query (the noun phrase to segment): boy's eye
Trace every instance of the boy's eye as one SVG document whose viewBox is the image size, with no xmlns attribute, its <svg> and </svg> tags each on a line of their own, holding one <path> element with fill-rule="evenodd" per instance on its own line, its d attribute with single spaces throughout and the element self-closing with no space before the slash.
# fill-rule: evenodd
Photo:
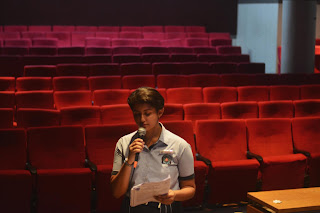
<svg viewBox="0 0 320 213">
<path fill-rule="evenodd" d="M 150 113 L 145 113 L 146 116 L 150 116 L 152 114 Z"/>
</svg>

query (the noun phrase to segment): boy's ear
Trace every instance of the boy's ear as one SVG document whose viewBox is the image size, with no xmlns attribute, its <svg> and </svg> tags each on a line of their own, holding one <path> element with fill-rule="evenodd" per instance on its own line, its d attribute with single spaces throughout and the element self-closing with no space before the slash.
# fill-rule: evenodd
<svg viewBox="0 0 320 213">
<path fill-rule="evenodd" d="M 159 110 L 158 113 L 158 118 L 160 119 L 164 112 L 164 108 L 163 108 Z"/>
</svg>

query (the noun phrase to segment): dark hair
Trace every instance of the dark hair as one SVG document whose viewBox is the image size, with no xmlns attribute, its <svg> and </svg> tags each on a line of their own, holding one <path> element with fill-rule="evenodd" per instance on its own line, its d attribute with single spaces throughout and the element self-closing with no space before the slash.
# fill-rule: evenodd
<svg viewBox="0 0 320 213">
<path fill-rule="evenodd" d="M 155 89 L 150 87 L 141 87 L 132 92 L 127 101 L 132 111 L 136 105 L 139 104 L 148 104 L 155 108 L 158 111 L 164 107 L 164 99 L 162 95 Z"/>
</svg>

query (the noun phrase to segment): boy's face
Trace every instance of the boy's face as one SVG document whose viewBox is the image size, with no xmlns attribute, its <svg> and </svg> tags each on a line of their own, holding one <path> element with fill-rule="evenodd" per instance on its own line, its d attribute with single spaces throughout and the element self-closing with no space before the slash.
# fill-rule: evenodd
<svg viewBox="0 0 320 213">
<path fill-rule="evenodd" d="M 162 109 L 157 112 L 156 108 L 155 108 L 148 104 L 137 104 L 132 111 L 133 111 L 134 120 L 139 127 L 144 127 L 146 130 L 147 131 L 152 129 L 158 125 L 159 118 L 162 116 L 164 110 Z"/>
</svg>

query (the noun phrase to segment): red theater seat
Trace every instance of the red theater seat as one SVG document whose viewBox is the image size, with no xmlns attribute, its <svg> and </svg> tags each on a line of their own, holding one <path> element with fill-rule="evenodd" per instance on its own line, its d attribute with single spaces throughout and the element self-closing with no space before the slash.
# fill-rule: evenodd
<svg viewBox="0 0 320 213">
<path fill-rule="evenodd" d="M 85 54 L 85 48 L 83 47 L 72 47 L 68 46 L 70 47 L 59 47 L 57 50 L 58 55 L 64 56 L 71 55 L 69 56 L 74 56 L 78 55 L 81 56 Z"/>
<path fill-rule="evenodd" d="M 107 39 L 119 38 L 119 32 L 96 32 L 96 38 L 109 38 Z"/>
<path fill-rule="evenodd" d="M 202 88 L 200 87 L 183 87 L 181 88 L 171 88 L 167 89 L 167 102 L 170 103 L 182 104 L 195 103 L 202 103 L 203 101 Z"/>
<path fill-rule="evenodd" d="M 143 32 L 147 32 L 151 33 L 158 32 L 163 32 L 164 30 L 163 26 L 143 26 L 142 28 Z"/>
<path fill-rule="evenodd" d="M 259 118 L 292 118 L 294 114 L 294 110 L 292 101 L 264 101 L 258 103 L 259 107 Z"/>
<path fill-rule="evenodd" d="M 187 75 L 192 74 L 199 74 L 208 73 L 212 73 L 212 72 L 208 63 L 198 62 L 187 62 L 183 63 L 180 63 L 176 65 L 176 66 L 180 73 L 181 74 Z"/>
<path fill-rule="evenodd" d="M 245 101 L 247 102 L 235 102 L 221 103 L 221 111 L 222 119 L 241 119 L 254 118 L 258 118 L 258 107 L 257 102 L 249 101 Z"/>
<path fill-rule="evenodd" d="M 57 48 L 55 47 L 30 47 L 29 50 L 29 55 L 42 56 L 42 55 L 45 56 L 52 56 L 57 55 Z"/>
<path fill-rule="evenodd" d="M 315 100 L 299 100 L 293 101 L 294 108 L 294 112 L 295 116 L 293 117 L 315 117 L 320 116 L 320 100 L 313 99 Z"/>
<path fill-rule="evenodd" d="M 13 108 L 0 108 L 0 118 L 1 116 L 0 125 L 0 129 L 10 128 L 14 128 L 13 127 L 14 111 Z"/>
<path fill-rule="evenodd" d="M 185 32 L 185 27 L 183 26 L 178 26 L 170 25 L 166 25 L 168 26 L 164 26 L 164 31 L 167 32 Z"/>
<path fill-rule="evenodd" d="M 300 91 L 301 99 L 320 99 L 320 85 L 301 85 L 300 87 Z"/>
<path fill-rule="evenodd" d="M 254 191 L 256 190 L 256 183 L 258 175 L 259 163 L 253 159 L 249 160 L 246 158 L 247 146 L 245 121 L 235 119 L 233 120 L 197 121 L 196 126 L 197 146 L 199 154 L 211 161 L 211 166 L 209 167 L 208 182 L 209 187 L 208 202 L 210 204 L 239 202 L 247 199 L 247 192 Z M 229 132 L 233 134 L 225 134 Z"/>
<path fill-rule="evenodd" d="M 130 92 L 130 90 L 128 89 L 106 89 L 102 90 L 95 90 L 93 93 L 93 101 L 94 105 L 100 106 L 104 105 L 123 104 L 127 104 L 127 100 L 129 96 Z"/>
<path fill-rule="evenodd" d="M 75 26 L 75 31 L 84 32 L 96 32 L 98 29 L 98 27 L 96 26 Z"/>
<path fill-rule="evenodd" d="M 88 78 L 90 91 L 91 90 L 95 90 L 108 89 L 120 89 L 122 88 L 121 84 L 121 76 L 96 76 L 94 77 L 90 77 Z"/>
<path fill-rule="evenodd" d="M 160 119 L 161 122 L 166 121 L 172 121 L 183 120 L 183 105 L 181 104 L 165 104 L 164 109 L 164 114 L 163 114 Z"/>
<path fill-rule="evenodd" d="M 255 77 L 256 81 L 256 85 L 266 86 L 271 85 L 279 85 L 279 75 L 277 74 L 256 74 Z"/>
<path fill-rule="evenodd" d="M 117 38 L 113 38 L 112 41 L 112 46 L 115 47 L 128 46 L 130 46 L 134 47 L 138 45 L 137 44 L 135 39 L 131 39 Z"/>
<path fill-rule="evenodd" d="M 120 30 L 120 26 L 98 26 L 98 31 L 101 32 L 119 32 Z"/>
<path fill-rule="evenodd" d="M 35 47 L 57 47 L 58 45 L 58 40 L 55 38 L 34 38 L 32 41 L 32 46 Z"/>
<path fill-rule="evenodd" d="M 1 162 L 3 162 L 0 166 L 0 185 L 1 189 L 0 194 L 0 199 L 1 211 L 8 212 L 22 212 L 29 213 L 31 212 L 32 190 L 32 186 L 33 180 L 29 171 L 25 170 L 25 166 L 27 158 L 26 153 L 26 134 L 24 129 L 5 129 L 0 131 L 0 158 Z"/>
<path fill-rule="evenodd" d="M 137 39 L 136 41 L 138 46 L 141 47 L 160 47 L 161 45 L 160 40 L 158 39 Z"/>
<path fill-rule="evenodd" d="M 56 91 L 54 94 L 54 99 L 57 110 L 63 107 L 84 106 L 90 106 L 92 105 L 91 96 L 91 91 L 81 90 L 77 91 Z"/>
<path fill-rule="evenodd" d="M 142 31 L 142 27 L 140 26 L 121 26 L 121 27 L 120 31 L 123 32 L 140 32 Z"/>
<path fill-rule="evenodd" d="M 71 33 L 69 32 L 47 32 L 46 35 L 47 38 L 50 38 L 57 39 L 57 46 L 60 47 L 66 47 L 71 46 Z"/>
<path fill-rule="evenodd" d="M 15 106 L 15 92 L 13 91 L 0 91 L 0 108 L 14 108 Z"/>
<path fill-rule="evenodd" d="M 165 34 L 162 32 L 143 32 L 143 35 L 144 39 L 154 39 L 161 40 L 165 38 Z"/>
<path fill-rule="evenodd" d="M 196 146 L 194 138 L 194 136 L 192 128 L 192 123 L 189 121 L 167 121 L 163 122 L 164 127 L 170 131 L 186 140 L 191 146 L 194 158 L 194 164 L 195 176 L 197 177 L 195 180 L 197 190 L 195 195 L 192 199 L 187 201 L 182 204 L 185 206 L 200 206 L 202 203 L 204 198 L 205 184 L 206 177 L 208 172 L 208 168 L 203 162 L 196 160 Z"/>
<path fill-rule="evenodd" d="M 15 91 L 15 78 L 13 77 L 0 77 L 0 91 Z"/>
<path fill-rule="evenodd" d="M 193 62 L 197 61 L 197 55 L 193 54 L 189 54 L 177 53 L 172 53 L 170 57 L 170 61 L 175 62 Z"/>
<path fill-rule="evenodd" d="M 216 49 L 217 49 L 217 53 L 220 54 L 241 54 L 241 47 L 239 46 L 217 46 Z"/>
<path fill-rule="evenodd" d="M 294 145 L 296 152 L 304 152 L 304 154 L 308 156 L 308 170 L 310 178 L 310 187 L 320 186 L 320 174 L 319 170 L 320 162 L 319 129 L 320 122 L 319 118 L 296 118 L 292 120 L 292 129 Z"/>
<path fill-rule="evenodd" d="M 87 37 L 95 37 L 95 33 L 93 32 L 71 32 L 71 46 L 77 46 L 84 47 L 85 45 L 85 41 Z"/>
<path fill-rule="evenodd" d="M 203 88 L 203 92 L 204 100 L 205 103 L 215 103 L 232 102 L 237 101 L 237 89 L 234 87 L 205 87 L 207 88 Z"/>
<path fill-rule="evenodd" d="M 113 54 L 117 55 L 122 54 L 140 54 L 140 50 L 139 47 L 127 46 L 123 46 L 121 47 L 113 47 Z"/>
<path fill-rule="evenodd" d="M 81 106 L 77 106 L 73 107 L 69 107 L 61 108 L 60 111 L 60 117 L 61 125 L 99 125 L 101 121 L 100 120 L 100 107 L 96 106 L 91 106 L 87 107 Z"/>
<path fill-rule="evenodd" d="M 184 87 L 188 87 L 189 85 L 188 80 L 188 76 L 182 75 L 158 75 L 157 78 L 157 87 L 160 88 L 173 88 Z"/>
<path fill-rule="evenodd" d="M 113 55 L 112 59 L 113 63 L 130 63 L 141 62 L 141 59 L 140 54 L 121 54 L 117 55 Z"/>
<path fill-rule="evenodd" d="M 177 69 L 178 63 L 166 62 L 168 63 L 153 63 L 152 66 L 153 73 L 154 75 L 167 74 L 180 74 L 180 71 Z"/>
<path fill-rule="evenodd" d="M 162 40 L 160 41 L 162 46 L 167 47 L 181 47 L 185 46 L 184 43 L 183 39 L 178 38 L 176 39 L 170 39 Z"/>
<path fill-rule="evenodd" d="M 209 37 L 212 38 L 221 38 L 230 39 L 231 38 L 230 33 L 222 32 L 218 32 L 220 33 L 216 32 L 214 33 L 209 33 Z"/>
<path fill-rule="evenodd" d="M 101 115 L 102 123 L 105 124 L 117 124 L 134 123 L 132 112 L 128 104 L 114 104 L 110 105 L 106 105 L 101 107 Z"/>
<path fill-rule="evenodd" d="M 221 81 L 221 85 L 224 86 L 232 86 L 236 87 L 241 86 L 246 86 L 255 85 L 255 76 L 254 76 L 250 74 L 222 74 L 220 75 Z"/>
<path fill-rule="evenodd" d="M 263 74 L 265 73 L 265 63 L 239 63 L 238 66 L 238 70 L 237 68 L 238 73 L 253 74 L 258 74 L 256 73 Z"/>
<path fill-rule="evenodd" d="M 20 36 L 20 32 L 4 32 L 0 33 L 0 38 L 5 39 L 18 39 L 22 36 Z"/>
<path fill-rule="evenodd" d="M 119 38 L 132 39 L 142 39 L 143 37 L 141 32 L 120 32 L 119 34 Z"/>
<path fill-rule="evenodd" d="M 30 164 L 37 169 L 37 183 L 36 187 L 37 195 L 37 212 L 44 212 L 48 213 L 55 212 L 65 212 L 75 211 L 81 213 L 86 213 L 90 211 L 90 207 L 92 179 L 92 175 L 90 169 L 84 167 L 85 161 L 84 132 L 81 126 L 66 126 L 62 127 L 35 127 L 28 129 L 28 147 Z"/>
<path fill-rule="evenodd" d="M 70 26 L 66 25 L 53 25 L 52 27 L 52 31 L 64 32 L 67 31 L 65 32 L 70 32 L 75 31 L 75 26 L 69 25 Z"/>
<path fill-rule="evenodd" d="M 194 53 L 193 48 L 187 47 L 168 47 L 169 53 L 179 53 L 177 54 L 181 53 L 190 54 Z"/>
<path fill-rule="evenodd" d="M 6 39 L 2 42 L 4 43 L 4 47 L 28 47 L 32 46 L 32 43 L 30 39 Z"/>
<path fill-rule="evenodd" d="M 231 46 L 232 44 L 232 40 L 229 38 L 210 38 L 211 44 L 211 46 L 217 47 L 218 46 Z"/>
<path fill-rule="evenodd" d="M 217 55 L 216 53 L 199 53 L 201 54 L 197 54 L 198 61 L 203 62 L 211 62 L 220 63 L 224 62 L 225 58 L 221 55 Z"/>
<path fill-rule="evenodd" d="M 212 72 L 215 73 L 223 74 L 228 73 L 237 73 L 237 65 L 236 63 L 228 62 L 214 62 L 216 63 L 211 63 Z"/>
<path fill-rule="evenodd" d="M 204 38 L 188 38 L 184 41 L 186 41 L 186 46 L 195 47 L 204 46 L 202 47 L 207 47 L 209 46 L 209 42 L 208 39 Z"/>
<path fill-rule="evenodd" d="M 217 51 L 215 47 L 193 47 L 194 53 L 199 54 L 204 54 L 202 53 L 207 54 L 217 54 Z"/>
<path fill-rule="evenodd" d="M 17 116 L 16 114 L 17 120 L 17 126 L 23 128 L 36 127 L 55 126 L 59 126 L 60 124 L 60 120 L 59 116 L 60 114 L 58 110 L 47 109 L 27 108 L 21 108 L 17 110 Z"/>
<path fill-rule="evenodd" d="M 86 47 L 85 50 L 85 55 L 112 55 L 112 49 L 107 47 Z"/>
<path fill-rule="evenodd" d="M 141 54 L 141 61 L 144 62 L 154 63 L 163 62 L 169 62 L 170 60 L 170 55 L 166 53 L 152 53 L 148 54 Z"/>
<path fill-rule="evenodd" d="M 24 68 L 24 76 L 27 77 L 52 77 L 56 75 L 56 66 L 54 65 L 26 65 Z"/>
<path fill-rule="evenodd" d="M 246 120 L 248 135 L 248 148 L 250 152 L 260 156 L 258 159 L 261 165 L 261 172 L 262 190 L 275 190 L 295 188 L 300 188 L 304 186 L 304 181 L 306 166 L 306 157 L 301 154 L 293 154 L 293 147 L 291 127 L 291 119 L 263 119 L 258 119 Z"/>
<path fill-rule="evenodd" d="M 182 39 L 186 38 L 186 33 L 184 32 L 168 32 L 166 33 L 165 34 L 165 39 Z"/>
<path fill-rule="evenodd" d="M 237 87 L 238 93 L 238 101 L 268 101 L 269 99 L 269 87 L 265 86 L 245 86 L 241 87 Z"/>
<path fill-rule="evenodd" d="M 168 48 L 164 47 L 148 46 L 146 47 L 141 47 L 140 49 L 140 53 L 143 54 L 161 53 L 169 54 L 169 52 Z"/>
<path fill-rule="evenodd" d="M 155 76 L 153 75 L 135 75 L 129 76 L 123 76 L 122 79 L 122 88 L 127 89 L 136 89 L 140 87 L 155 87 Z"/>
<path fill-rule="evenodd" d="M 127 75 L 151 75 L 152 73 L 152 65 L 149 63 L 122 63 L 120 66 L 120 71 L 122 76 Z"/>
<path fill-rule="evenodd" d="M 135 131 L 137 128 L 136 124 L 120 124 L 119 125 L 113 124 L 109 125 L 89 126 L 85 127 L 86 151 L 87 151 L 88 159 L 96 165 L 97 165 L 96 181 L 97 203 L 97 207 L 96 205 L 97 212 L 101 212 L 120 211 L 121 199 L 115 199 L 112 195 L 110 185 L 108 180 L 110 179 L 112 168 L 114 152 L 117 141 L 123 136 L 130 133 Z"/>
<path fill-rule="evenodd" d="M 29 53 L 29 48 L 25 47 L 3 47 L 2 50 L 3 55 L 12 56 L 21 56 L 28 55 Z M 12 72 L 11 75 L 13 74 Z"/>
<path fill-rule="evenodd" d="M 220 104 L 218 103 L 195 103 L 193 104 L 185 104 L 183 105 L 184 111 L 184 120 L 191 120 L 193 124 L 193 125 L 195 131 L 195 124 L 197 120 L 201 120 L 220 119 L 221 117 L 220 108 Z"/>
<path fill-rule="evenodd" d="M 52 29 L 53 28 L 49 25 L 30 25 L 32 26 L 28 26 L 28 31 L 34 32 L 32 31 L 43 32 L 50 32 Z"/>
<path fill-rule="evenodd" d="M 302 73 L 291 73 L 289 74 L 280 74 L 279 77 L 279 84 L 282 85 L 299 85 L 306 84 L 307 82 L 307 80 L 308 74 Z"/>
<path fill-rule="evenodd" d="M 20 77 L 16 79 L 16 90 L 19 91 L 23 91 L 40 90 L 52 90 L 52 78 L 50 77 Z"/>
<path fill-rule="evenodd" d="M 3 25 L 4 32 L 17 32 L 28 31 L 28 29 L 26 25 L 5 25 L 4 27 Z"/>
<path fill-rule="evenodd" d="M 220 76 L 217 74 L 196 74 L 192 75 L 189 75 L 189 86 L 192 87 L 207 87 L 220 86 Z"/>
<path fill-rule="evenodd" d="M 107 76 L 120 75 L 119 64 L 115 63 L 99 63 L 97 64 L 89 64 L 89 76 Z"/>
<path fill-rule="evenodd" d="M 53 109 L 54 107 L 53 95 L 53 91 L 43 91 L 37 90 L 39 91 L 24 91 L 16 92 L 15 94 L 16 100 L 16 104 L 17 108 L 36 108 Z"/>
<path fill-rule="evenodd" d="M 206 29 L 205 30 L 205 26 L 186 26 L 185 29 L 186 32 L 194 32 L 205 33 Z"/>
<path fill-rule="evenodd" d="M 203 38 L 208 39 L 209 35 L 207 33 L 199 32 L 188 32 L 187 35 L 188 38 Z"/>
<path fill-rule="evenodd" d="M 300 91 L 298 86 L 270 86 L 270 100 L 299 100 L 300 98 Z"/>
<path fill-rule="evenodd" d="M 56 70 L 57 76 L 88 76 L 89 70 L 89 68 L 87 64 L 58 64 L 57 67 L 57 72 Z"/>
<path fill-rule="evenodd" d="M 88 79 L 85 77 L 54 77 L 53 80 L 53 87 L 55 91 L 61 91 L 78 90 L 87 90 L 89 89 L 88 84 Z"/>
</svg>

